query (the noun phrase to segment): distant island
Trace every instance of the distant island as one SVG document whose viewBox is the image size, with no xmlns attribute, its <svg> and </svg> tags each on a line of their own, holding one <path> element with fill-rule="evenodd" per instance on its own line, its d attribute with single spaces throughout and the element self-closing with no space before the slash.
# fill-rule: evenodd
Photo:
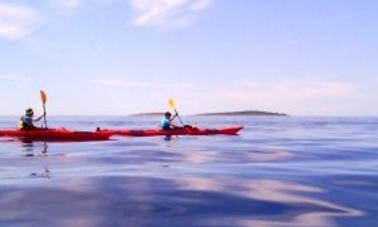
<svg viewBox="0 0 378 227">
<path fill-rule="evenodd" d="M 194 116 L 289 116 L 288 114 L 284 113 L 279 113 L 263 111 L 249 110 L 245 110 L 247 111 L 237 111 L 217 112 L 212 112 L 208 113 L 194 114 Z M 129 115 L 131 116 L 142 117 L 146 117 L 163 116 L 164 114 L 164 112 L 150 112 L 148 113 L 140 113 Z"/>
<path fill-rule="evenodd" d="M 196 114 L 196 116 L 289 116 L 288 114 L 282 113 L 269 112 L 265 111 L 245 110 L 247 111 L 236 111 L 222 112 L 206 113 L 200 114 Z"/>
</svg>

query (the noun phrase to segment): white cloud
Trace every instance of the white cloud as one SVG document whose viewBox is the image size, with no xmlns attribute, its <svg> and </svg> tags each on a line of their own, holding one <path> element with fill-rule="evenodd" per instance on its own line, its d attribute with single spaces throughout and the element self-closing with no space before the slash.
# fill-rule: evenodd
<svg viewBox="0 0 378 227">
<path fill-rule="evenodd" d="M 143 86 L 143 83 L 132 81 L 121 80 L 115 79 L 94 79 L 89 81 L 96 84 L 104 85 L 117 86 L 125 86 L 132 87 L 139 86 Z"/>
<path fill-rule="evenodd" d="M 90 82 L 95 84 L 107 86 L 126 87 L 137 87 L 145 89 L 153 89 L 151 88 L 160 89 L 168 89 L 172 91 L 179 92 L 185 91 L 188 90 L 195 90 L 202 89 L 197 86 L 193 84 L 182 82 L 184 83 L 163 83 L 149 82 L 135 81 L 120 79 L 119 79 L 96 78 L 89 81 Z"/>
<path fill-rule="evenodd" d="M 286 103 L 291 102 L 297 102 L 319 100 L 325 99 L 346 98 L 354 96 L 357 90 L 356 86 L 350 83 L 337 81 L 311 81 L 283 82 L 278 81 L 269 83 L 256 83 L 258 82 L 244 80 L 243 83 L 244 87 L 236 89 L 229 89 L 216 91 L 216 93 L 229 100 L 244 102 L 251 101 L 262 100 L 265 102 L 282 102 Z"/>
<path fill-rule="evenodd" d="M 0 75 L 0 80 L 14 80 L 18 78 L 14 76 L 9 74 L 4 74 L 6 75 Z"/>
<path fill-rule="evenodd" d="M 0 3 L 0 38 L 11 40 L 16 40 L 21 38 L 25 36 L 31 32 L 36 24 L 36 23 L 40 21 L 40 17 L 36 11 L 29 7 L 21 5 L 9 4 L 4 3 Z"/>
<path fill-rule="evenodd" d="M 211 6 L 212 2 L 211 0 L 201 0 L 199 1 L 194 1 L 190 6 L 190 10 L 195 11 L 200 11 L 205 10 Z"/>
<path fill-rule="evenodd" d="M 359 99 L 362 95 L 358 85 L 349 82 L 329 80 L 319 80 L 273 81 L 262 81 L 242 80 L 229 83 L 222 85 L 202 85 L 176 81 L 165 83 L 146 81 L 130 81 L 122 79 L 112 79 L 107 78 L 91 80 L 91 82 L 104 86 L 133 88 L 133 92 L 149 97 L 153 96 L 157 100 L 162 100 L 173 97 L 180 102 L 184 112 L 192 113 L 199 112 L 205 112 L 210 109 L 215 111 L 253 109 L 282 112 L 287 112 L 293 114 L 330 114 L 337 113 L 341 108 L 343 112 L 349 111 L 348 108 L 353 108 L 347 103 L 352 103 Z"/>
<path fill-rule="evenodd" d="M 197 17 L 200 12 L 208 8 L 211 4 L 213 0 L 130 0 L 132 7 L 136 14 L 136 16 L 134 20 L 134 24 L 140 26 L 147 26 L 163 28 L 178 27 L 182 27 L 191 24 Z"/>
<path fill-rule="evenodd" d="M 177 93 L 193 93 L 216 97 L 221 97 L 228 101 L 244 103 L 245 102 L 267 102 L 274 103 L 278 102 L 283 103 L 312 101 L 316 100 L 346 98 L 355 96 L 358 90 L 356 86 L 350 83 L 337 81 L 307 81 L 285 82 L 276 81 L 274 82 L 261 82 L 245 80 L 242 80 L 233 84 L 229 84 L 225 87 L 201 86 L 194 84 L 182 82 L 183 83 L 158 83 L 138 81 L 132 81 L 120 79 L 105 79 L 99 78 L 97 79 L 90 80 L 90 82 L 101 85 L 110 86 L 117 86 L 138 87 L 142 89 L 154 89 L 152 88 L 167 90 Z"/>
<path fill-rule="evenodd" d="M 3 74 L 5 75 L 0 75 L 0 80 L 5 81 L 25 81 L 29 79 L 27 77 L 23 77 L 17 76 L 10 74 Z"/>
<path fill-rule="evenodd" d="M 69 8 L 76 8 L 78 5 L 79 7 L 80 1 L 81 0 L 58 0 L 58 4 L 64 7 Z"/>
<path fill-rule="evenodd" d="M 249 86 L 247 87 L 255 88 L 261 86 L 261 83 L 260 82 L 244 79 L 240 79 L 242 80 L 237 81 L 237 83 L 243 86 Z"/>
</svg>

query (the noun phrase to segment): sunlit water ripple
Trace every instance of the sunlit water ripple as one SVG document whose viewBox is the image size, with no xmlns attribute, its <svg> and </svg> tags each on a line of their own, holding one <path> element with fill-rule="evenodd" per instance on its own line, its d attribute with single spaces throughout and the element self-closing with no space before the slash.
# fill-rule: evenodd
<svg viewBox="0 0 378 227">
<path fill-rule="evenodd" d="M 169 141 L 163 137 L 139 138 L 114 137 L 111 141 L 71 143 L 40 143 L 24 144 L 9 138 L 0 138 L 0 226 L 263 226 L 378 226 L 378 118 L 274 117 L 187 117 L 186 120 L 199 126 L 217 127 L 243 124 L 246 128 L 237 136 L 172 137 Z M 98 126 L 102 128 L 147 128 L 156 127 L 159 118 L 125 117 L 52 117 L 49 121 L 50 127 L 61 127 L 92 130 Z M 0 117 L 0 128 L 14 127 L 17 117 Z"/>
</svg>

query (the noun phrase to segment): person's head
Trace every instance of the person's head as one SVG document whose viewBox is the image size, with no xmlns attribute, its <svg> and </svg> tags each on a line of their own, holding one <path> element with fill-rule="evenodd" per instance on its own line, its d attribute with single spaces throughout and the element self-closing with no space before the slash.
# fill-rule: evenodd
<svg viewBox="0 0 378 227">
<path fill-rule="evenodd" d="M 170 112 L 166 112 L 165 114 L 165 118 L 168 119 L 170 119 L 172 115 Z"/>
<path fill-rule="evenodd" d="M 27 108 L 25 111 L 25 115 L 31 117 L 34 115 L 33 109 L 31 108 Z"/>
</svg>

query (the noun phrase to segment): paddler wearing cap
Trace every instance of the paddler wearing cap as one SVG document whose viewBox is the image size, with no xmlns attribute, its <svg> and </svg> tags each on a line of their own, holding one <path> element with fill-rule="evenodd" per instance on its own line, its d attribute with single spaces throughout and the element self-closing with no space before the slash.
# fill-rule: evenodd
<svg viewBox="0 0 378 227">
<path fill-rule="evenodd" d="M 45 113 L 42 115 L 38 117 L 34 118 L 34 112 L 32 108 L 27 108 L 25 111 L 25 115 L 21 117 L 19 124 L 19 129 L 23 130 L 27 130 L 40 129 L 40 128 L 33 125 L 33 122 L 37 122 L 41 120 L 45 115 Z"/>
</svg>

